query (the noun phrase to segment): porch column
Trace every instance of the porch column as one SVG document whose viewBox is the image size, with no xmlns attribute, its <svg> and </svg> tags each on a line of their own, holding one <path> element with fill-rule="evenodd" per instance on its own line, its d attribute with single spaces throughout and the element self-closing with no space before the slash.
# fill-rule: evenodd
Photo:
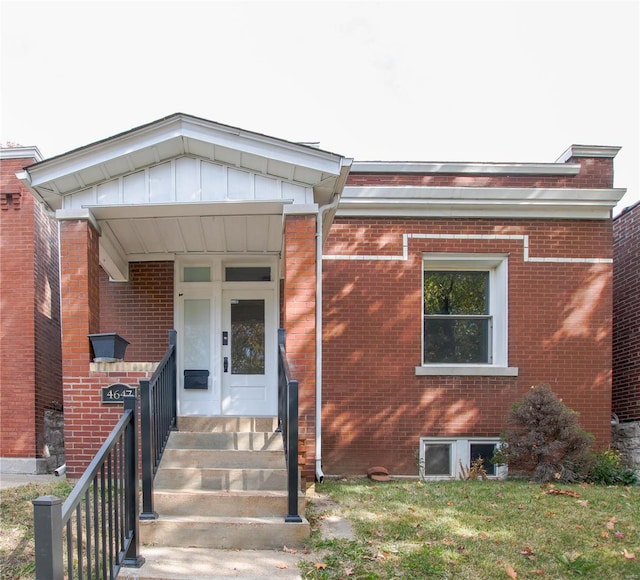
<svg viewBox="0 0 640 580">
<path fill-rule="evenodd" d="M 316 215 L 291 215 L 286 217 L 284 248 L 285 275 L 283 305 L 283 323 L 286 333 L 286 343 L 287 355 L 292 368 L 293 377 L 299 381 L 300 452 L 303 456 L 302 477 L 309 483 L 313 483 L 315 470 L 315 405 L 316 393 L 315 389 L 316 369 L 316 241 Z"/>
<path fill-rule="evenodd" d="M 88 334 L 99 332 L 99 236 L 89 220 L 60 221 L 62 353 L 63 391 L 65 426 L 65 452 L 68 477 L 79 478 L 102 442 L 99 437 L 91 437 L 100 421 L 99 402 L 94 398 L 100 395 L 90 391 L 87 382 L 90 372 L 91 355 Z"/>
</svg>

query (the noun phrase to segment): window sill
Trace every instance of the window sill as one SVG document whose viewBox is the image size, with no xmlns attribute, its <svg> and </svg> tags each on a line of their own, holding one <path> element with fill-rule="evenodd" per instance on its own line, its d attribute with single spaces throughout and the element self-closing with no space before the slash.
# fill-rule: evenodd
<svg viewBox="0 0 640 580">
<path fill-rule="evenodd" d="M 517 377 L 519 371 L 518 367 L 507 367 L 488 365 L 428 365 L 415 367 L 415 376 L 494 376 Z"/>
</svg>

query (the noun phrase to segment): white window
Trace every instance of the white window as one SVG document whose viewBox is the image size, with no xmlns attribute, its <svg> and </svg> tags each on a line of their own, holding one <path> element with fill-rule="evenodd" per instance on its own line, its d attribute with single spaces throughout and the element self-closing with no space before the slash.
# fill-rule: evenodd
<svg viewBox="0 0 640 580">
<path fill-rule="evenodd" d="M 500 443 L 498 438 L 476 438 L 466 439 L 434 438 L 422 437 L 420 441 L 419 459 L 420 473 L 421 478 L 426 480 L 453 479 L 464 477 L 475 461 L 482 459 L 481 464 L 488 479 L 501 479 L 506 477 L 507 469 L 505 465 L 496 465 L 490 462 L 497 447 Z"/>
<path fill-rule="evenodd" d="M 423 265 L 423 346 L 421 366 L 416 368 L 416 374 L 423 375 L 517 375 L 517 368 L 508 368 L 508 316 L 507 257 L 503 255 L 465 254 L 425 254 Z"/>
</svg>

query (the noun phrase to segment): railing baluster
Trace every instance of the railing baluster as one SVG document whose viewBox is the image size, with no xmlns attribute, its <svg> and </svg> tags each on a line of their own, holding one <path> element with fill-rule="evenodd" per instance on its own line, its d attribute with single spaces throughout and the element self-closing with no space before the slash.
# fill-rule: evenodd
<svg viewBox="0 0 640 580">
<path fill-rule="evenodd" d="M 298 466 L 298 381 L 291 379 L 286 354 L 284 329 L 279 329 L 279 354 L 278 367 L 279 391 L 278 395 L 279 405 L 278 429 L 282 434 L 287 466 L 288 498 L 287 505 L 288 511 L 284 521 L 298 523 L 303 521 L 298 512 L 299 477 Z"/>
</svg>

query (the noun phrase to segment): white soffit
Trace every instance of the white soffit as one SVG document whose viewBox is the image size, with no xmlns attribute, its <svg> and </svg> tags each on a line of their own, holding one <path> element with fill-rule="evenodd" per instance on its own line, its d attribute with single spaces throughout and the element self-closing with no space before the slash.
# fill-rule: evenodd
<svg viewBox="0 0 640 580">
<path fill-rule="evenodd" d="M 388 186 L 349 186 L 344 189 L 336 216 L 343 217 L 384 216 L 393 217 L 502 217 L 608 219 L 612 209 L 627 191 L 622 188 L 601 189 L 555 188 L 520 188 Z"/>
<path fill-rule="evenodd" d="M 173 260 L 176 254 L 197 254 L 204 253 L 262 255 L 269 254 L 276 255 L 281 252 L 283 237 L 283 216 L 286 208 L 291 202 L 276 201 L 179 204 L 161 204 L 141 206 L 95 206 L 78 210 L 57 210 L 56 217 L 60 220 L 84 218 L 90 217 L 100 232 L 100 263 L 112 280 L 123 281 L 128 280 L 128 263 L 140 261 Z"/>
</svg>

